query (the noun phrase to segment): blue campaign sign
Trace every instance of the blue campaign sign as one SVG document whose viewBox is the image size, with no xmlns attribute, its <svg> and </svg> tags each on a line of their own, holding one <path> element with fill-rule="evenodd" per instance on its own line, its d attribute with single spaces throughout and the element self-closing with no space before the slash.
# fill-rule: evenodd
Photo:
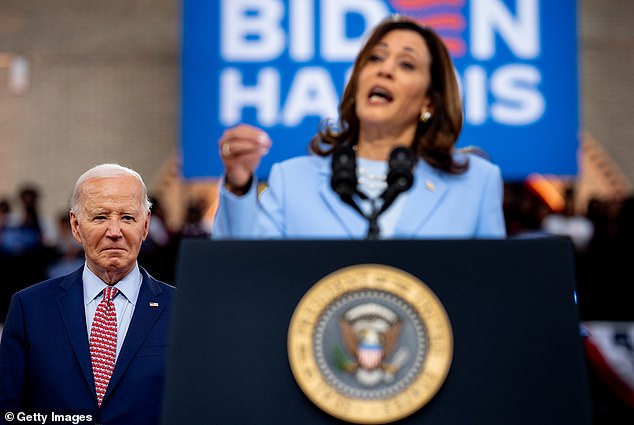
<svg viewBox="0 0 634 425">
<path fill-rule="evenodd" d="M 506 180 L 520 180 L 532 173 L 572 176 L 577 174 L 577 153 L 580 130 L 578 83 L 576 1 L 498 0 L 183 0 L 182 98 L 181 135 L 184 177 L 188 178 L 221 176 L 222 164 L 218 156 L 217 141 L 225 128 L 241 123 L 248 123 L 265 129 L 273 139 L 274 146 L 259 166 L 259 177 L 265 179 L 273 162 L 306 153 L 310 138 L 316 133 L 320 120 L 327 118 L 336 119 L 338 102 L 352 64 L 369 30 L 392 12 L 407 15 L 439 31 L 451 53 L 462 88 L 465 122 L 458 146 L 475 145 L 483 148 L 500 167 Z"/>
</svg>

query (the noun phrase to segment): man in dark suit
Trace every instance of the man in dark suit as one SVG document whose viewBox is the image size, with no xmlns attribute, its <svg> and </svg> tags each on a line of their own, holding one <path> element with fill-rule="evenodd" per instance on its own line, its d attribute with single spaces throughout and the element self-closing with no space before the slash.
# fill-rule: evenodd
<svg viewBox="0 0 634 425">
<path fill-rule="evenodd" d="M 78 179 L 71 199 L 70 220 L 74 237 L 83 245 L 86 261 L 83 267 L 68 275 L 42 282 L 17 292 L 12 299 L 0 345 L 0 422 L 18 420 L 26 413 L 32 414 L 32 420 L 59 422 L 114 424 L 157 424 L 159 419 L 167 355 L 170 308 L 175 288 L 154 279 L 136 263 L 140 248 L 148 233 L 151 205 L 141 176 L 133 170 L 114 164 L 103 164 L 90 169 Z"/>
</svg>

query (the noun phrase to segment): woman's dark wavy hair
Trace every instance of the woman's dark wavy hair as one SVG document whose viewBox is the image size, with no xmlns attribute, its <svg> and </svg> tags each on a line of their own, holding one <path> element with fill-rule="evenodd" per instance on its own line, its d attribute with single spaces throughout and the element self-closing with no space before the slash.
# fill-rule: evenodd
<svg viewBox="0 0 634 425">
<path fill-rule="evenodd" d="M 419 121 L 415 136 L 411 146 L 417 156 L 422 158 L 432 166 L 453 174 L 463 173 L 468 168 L 468 160 L 456 161 L 452 154 L 463 124 L 462 104 L 457 80 L 452 61 L 445 45 L 438 35 L 431 29 L 420 25 L 410 18 L 400 15 L 392 15 L 377 26 L 370 35 L 355 61 L 352 73 L 339 106 L 339 123 L 323 121 L 316 136 L 311 140 L 310 149 L 317 154 L 323 156 L 329 155 L 337 147 L 344 144 L 356 145 L 358 141 L 360 123 L 355 110 L 355 96 L 357 91 L 359 73 L 369 60 L 373 49 L 386 34 L 394 30 L 410 30 L 419 34 L 425 41 L 432 59 L 430 67 L 431 81 L 428 93 L 433 107 L 433 116 L 426 122 Z"/>
</svg>

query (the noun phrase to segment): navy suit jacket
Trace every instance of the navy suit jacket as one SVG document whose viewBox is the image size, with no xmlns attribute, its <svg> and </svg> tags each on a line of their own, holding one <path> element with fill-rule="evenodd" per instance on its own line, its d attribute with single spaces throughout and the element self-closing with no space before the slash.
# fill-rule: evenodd
<svg viewBox="0 0 634 425">
<path fill-rule="evenodd" d="M 0 424 L 4 419 L 4 412 L 29 411 L 49 415 L 53 412 L 60 414 L 83 414 L 92 416 L 93 421 L 103 424 L 156 424 L 159 420 L 168 350 L 170 309 L 175 288 L 152 278 L 145 270 L 141 269 L 143 278 L 133 316 L 100 409 L 97 405 L 83 302 L 82 268 L 68 275 L 45 281 L 22 290 L 13 296 L 0 344 Z"/>
</svg>

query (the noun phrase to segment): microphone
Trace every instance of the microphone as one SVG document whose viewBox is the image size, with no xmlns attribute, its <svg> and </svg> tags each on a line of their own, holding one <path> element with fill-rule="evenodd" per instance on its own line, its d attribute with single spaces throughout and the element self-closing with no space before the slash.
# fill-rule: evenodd
<svg viewBox="0 0 634 425">
<path fill-rule="evenodd" d="M 391 152 L 388 164 L 389 168 L 387 176 L 387 182 L 388 186 L 381 196 L 384 202 L 377 215 L 383 212 L 394 202 L 398 195 L 410 189 L 413 184 L 414 177 L 412 171 L 416 162 L 416 158 L 412 150 L 406 147 L 397 147 Z"/>
<path fill-rule="evenodd" d="M 374 240 L 379 238 L 380 230 L 378 224 L 378 217 L 391 206 L 399 194 L 408 190 L 413 184 L 413 173 L 412 171 L 416 161 L 416 157 L 411 149 L 404 147 L 397 147 L 390 152 L 390 157 L 388 161 L 388 173 L 386 179 L 387 187 L 380 197 L 383 201 L 382 206 L 374 210 L 370 217 L 368 217 L 369 223 L 369 229 L 367 239 Z"/>
<path fill-rule="evenodd" d="M 351 196 L 356 192 L 357 188 L 356 163 L 356 159 L 354 151 L 350 145 L 344 145 L 337 148 L 333 153 L 331 165 L 332 169 L 331 182 L 331 186 L 334 191 L 341 196 Z"/>
<path fill-rule="evenodd" d="M 344 202 L 352 207 L 360 214 L 365 217 L 365 215 L 361 209 L 356 203 L 353 198 L 353 194 L 360 194 L 357 189 L 358 182 L 356 172 L 356 155 L 351 145 L 341 145 L 332 154 L 331 166 L 332 170 L 331 179 L 331 187 L 340 197 Z"/>
</svg>

